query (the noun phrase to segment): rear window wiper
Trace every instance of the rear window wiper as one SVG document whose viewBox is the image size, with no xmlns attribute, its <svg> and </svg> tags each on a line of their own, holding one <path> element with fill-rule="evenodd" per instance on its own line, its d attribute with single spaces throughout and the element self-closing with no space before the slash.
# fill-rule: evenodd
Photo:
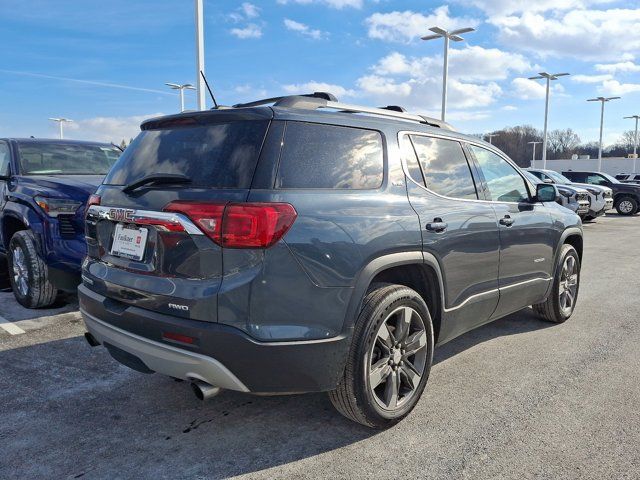
<svg viewBox="0 0 640 480">
<path fill-rule="evenodd" d="M 181 174 L 150 174 L 125 186 L 122 191 L 125 193 L 129 193 L 140 187 L 147 185 L 174 184 L 184 184 L 193 182 L 189 177 Z"/>
</svg>

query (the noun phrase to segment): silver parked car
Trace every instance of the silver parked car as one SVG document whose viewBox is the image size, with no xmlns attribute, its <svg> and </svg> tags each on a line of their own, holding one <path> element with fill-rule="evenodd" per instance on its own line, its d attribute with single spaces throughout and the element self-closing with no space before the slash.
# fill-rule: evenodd
<svg viewBox="0 0 640 480">
<path fill-rule="evenodd" d="M 589 194 L 586 189 L 567 185 L 555 185 L 560 195 L 557 201 L 557 203 L 569 209 L 580 216 L 582 220 L 588 215 L 590 207 Z M 549 182 L 545 182 L 536 176 L 531 172 L 525 170 L 525 174 L 530 181 L 535 184 L 544 183 L 551 183 Z"/>
<path fill-rule="evenodd" d="M 525 169 L 546 183 L 556 184 L 556 186 L 569 186 L 582 188 L 588 192 L 590 205 L 588 213 L 583 217 L 583 220 L 592 220 L 610 210 L 614 208 L 613 193 L 611 188 L 605 186 L 580 183 L 574 183 L 563 175 L 555 171 L 546 169 Z"/>
</svg>

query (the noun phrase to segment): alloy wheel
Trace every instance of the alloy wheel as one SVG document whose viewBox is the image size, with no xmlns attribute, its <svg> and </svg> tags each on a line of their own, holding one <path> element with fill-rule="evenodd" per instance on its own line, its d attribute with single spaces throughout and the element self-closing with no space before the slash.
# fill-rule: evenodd
<svg viewBox="0 0 640 480">
<path fill-rule="evenodd" d="M 424 374 L 427 358 L 427 334 L 423 319 L 417 311 L 410 307 L 403 306 L 391 312 L 379 327 L 375 340 L 370 350 L 366 364 L 369 388 L 372 395 L 379 407 L 385 410 L 395 410 L 406 404 L 415 394 Z"/>
<path fill-rule="evenodd" d="M 16 287 L 21 295 L 26 296 L 28 292 L 28 271 L 26 263 L 26 258 L 24 252 L 21 247 L 17 246 L 12 249 L 13 280 Z"/>
<path fill-rule="evenodd" d="M 631 213 L 633 209 L 633 205 L 631 201 L 625 200 L 624 200 L 620 202 L 619 206 L 619 210 L 623 213 L 628 214 L 626 213 Z"/>
<path fill-rule="evenodd" d="M 577 263 L 575 257 L 569 254 L 565 259 L 562 269 L 559 286 L 559 304 L 563 314 L 566 315 L 570 315 L 575 305 L 578 287 L 578 272 Z"/>
</svg>

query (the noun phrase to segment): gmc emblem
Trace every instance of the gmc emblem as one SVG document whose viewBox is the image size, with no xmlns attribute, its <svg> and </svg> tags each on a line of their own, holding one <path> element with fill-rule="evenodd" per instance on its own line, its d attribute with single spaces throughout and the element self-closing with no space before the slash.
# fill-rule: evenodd
<svg viewBox="0 0 640 480">
<path fill-rule="evenodd" d="M 113 221 L 131 221 L 136 210 L 120 208 L 111 208 L 107 214 L 108 218 Z"/>
</svg>

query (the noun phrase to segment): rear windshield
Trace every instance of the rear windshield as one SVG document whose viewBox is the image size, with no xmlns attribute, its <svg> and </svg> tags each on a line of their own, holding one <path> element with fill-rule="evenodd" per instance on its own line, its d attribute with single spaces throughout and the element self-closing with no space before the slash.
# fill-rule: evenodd
<svg viewBox="0 0 640 480">
<path fill-rule="evenodd" d="M 150 174 L 181 174 L 191 179 L 191 185 L 218 188 L 249 188 L 251 183 L 264 137 L 268 126 L 268 121 L 236 121 L 236 122 L 179 127 L 164 129 L 142 131 L 125 151 L 104 180 L 104 184 L 117 185 L 128 185 Z"/>
<path fill-rule="evenodd" d="M 22 174 L 27 175 L 105 175 L 120 156 L 120 150 L 114 147 L 101 145 L 50 143 L 41 142 L 35 143 L 18 143 L 19 158 Z"/>
</svg>

